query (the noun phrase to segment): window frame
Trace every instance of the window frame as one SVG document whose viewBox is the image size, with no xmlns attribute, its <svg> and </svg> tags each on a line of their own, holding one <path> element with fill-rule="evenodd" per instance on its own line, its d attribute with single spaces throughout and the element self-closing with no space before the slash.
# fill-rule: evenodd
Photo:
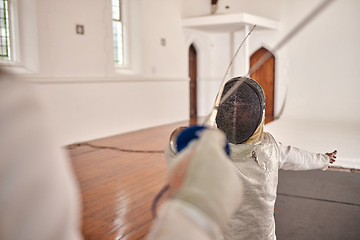
<svg viewBox="0 0 360 240">
<path fill-rule="evenodd" d="M 117 63 L 115 60 L 115 56 L 114 54 L 113 56 L 113 61 L 115 68 L 120 69 L 126 69 L 130 68 L 130 52 L 128 27 L 129 22 L 128 20 L 129 4 L 128 0 L 117 0 L 119 1 L 120 9 L 120 21 L 122 24 L 122 32 L 123 58 L 123 63 Z M 113 39 L 112 44 L 113 42 L 113 55 L 115 50 L 114 36 L 114 33 L 113 28 L 112 29 L 112 33 Z M 112 13 L 112 28 L 115 21 L 113 17 L 113 11 Z M 111 5 L 112 7 L 112 4 L 113 0 L 112 0 Z"/>
<path fill-rule="evenodd" d="M 0 67 L 4 67 L 12 73 L 27 74 L 37 73 L 39 69 L 38 37 L 37 14 L 37 0 L 8 0 L 9 16 L 11 19 L 10 31 L 11 35 L 11 42 L 12 46 L 11 51 L 13 57 L 11 60 L 5 59 L 0 59 Z"/>
<path fill-rule="evenodd" d="M 16 14 L 14 14 L 15 8 L 12 0 L 3 0 L 3 2 L 4 6 L 6 1 L 7 3 L 7 17 L 8 19 L 7 24 L 8 26 L 6 27 L 8 31 L 7 36 L 8 34 L 8 38 L 7 45 L 10 45 L 7 48 L 8 53 L 6 54 L 9 56 L 0 57 L 0 64 L 10 64 L 16 62 L 17 58 L 16 53 L 16 47 L 15 41 L 16 37 L 14 35 L 15 30 L 14 26 L 16 22 L 17 22 L 15 18 Z M 5 12 L 5 7 L 4 10 Z"/>
</svg>

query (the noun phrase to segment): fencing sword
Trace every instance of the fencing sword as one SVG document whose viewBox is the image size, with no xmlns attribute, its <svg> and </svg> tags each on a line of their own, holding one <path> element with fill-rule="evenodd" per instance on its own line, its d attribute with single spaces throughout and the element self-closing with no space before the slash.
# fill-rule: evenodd
<svg viewBox="0 0 360 240">
<path fill-rule="evenodd" d="M 222 80 L 218 94 L 217 94 L 213 108 L 211 112 L 205 120 L 203 124 L 204 125 L 213 128 L 215 128 L 215 119 L 217 114 L 218 108 L 220 104 L 222 93 L 223 93 L 226 81 L 226 76 L 227 78 L 228 73 L 232 66 L 235 59 L 238 54 L 240 49 L 252 32 L 255 29 L 256 25 L 254 25 L 245 37 L 239 46 L 233 57 L 230 62 L 224 76 Z M 243 79 L 242 82 L 240 79 L 240 83 L 242 83 Z"/>
<path fill-rule="evenodd" d="M 272 49 L 272 51 L 267 53 L 260 58 L 248 71 L 247 76 L 248 77 L 258 69 L 272 56 L 270 52 L 276 52 L 279 50 L 297 34 L 306 26 L 318 15 L 335 0 L 325 0 L 321 3 L 313 10 L 301 21 L 280 40 Z M 228 68 L 226 72 L 218 93 L 213 107 L 210 113 L 203 123 L 203 126 L 209 128 L 216 128 L 216 118 L 219 106 L 241 85 L 243 81 L 239 81 L 234 84 L 224 96 L 222 96 L 223 91 L 225 86 L 225 79 L 232 64 L 242 45 L 245 41 L 254 28 L 254 26 L 248 34 L 240 45 L 234 56 L 229 64 Z M 176 144 L 175 142 L 178 135 L 185 127 L 180 127 L 174 131 L 170 138 L 170 147 L 173 152 L 176 153 Z"/>
<path fill-rule="evenodd" d="M 220 104 L 221 96 L 226 82 L 226 78 L 233 64 L 233 63 L 241 48 L 256 26 L 255 24 L 248 33 L 240 44 L 237 50 L 233 56 L 230 62 L 222 80 L 220 87 L 220 89 L 216 97 L 213 110 L 208 116 L 204 122 L 204 126 L 208 127 L 215 128 L 215 124 L 211 124 L 206 122 L 212 122 L 212 118 L 215 122 L 218 107 Z M 182 126 L 177 128 L 171 133 L 169 144 L 170 144 L 170 148 L 175 154 L 177 151 L 177 147 L 176 140 L 178 136 L 181 132 L 187 128 L 188 127 Z"/>
<path fill-rule="evenodd" d="M 276 52 L 284 46 L 288 42 L 298 33 L 306 26 L 319 14 L 334 0 L 325 0 L 320 4 L 309 14 L 300 22 L 287 34 L 278 42 L 272 50 L 268 52 L 259 59 L 248 71 L 247 76 L 248 77 L 258 69 L 272 56 L 271 52 Z M 223 97 L 220 96 L 221 100 L 215 102 L 214 106 L 209 116 L 203 124 L 211 128 L 216 128 L 215 120 L 219 106 L 241 85 L 243 81 L 239 81 L 235 83 Z M 218 92 L 222 94 L 225 85 L 223 84 Z"/>
</svg>

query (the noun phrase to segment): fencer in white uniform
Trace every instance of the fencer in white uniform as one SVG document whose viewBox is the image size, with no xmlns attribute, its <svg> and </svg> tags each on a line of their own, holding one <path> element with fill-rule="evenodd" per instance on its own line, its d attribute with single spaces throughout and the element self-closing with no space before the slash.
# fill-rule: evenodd
<svg viewBox="0 0 360 240">
<path fill-rule="evenodd" d="M 53 140 L 49 132 L 40 106 L 35 98 L 31 88 L 23 82 L 0 69 L 0 239 L 7 240 L 82 240 L 80 223 L 81 219 L 80 197 L 79 190 L 68 159 L 64 151 Z"/>
<path fill-rule="evenodd" d="M 237 169 L 238 175 L 242 180 L 244 188 L 242 203 L 234 215 L 230 222 L 228 231 L 225 235 L 225 239 L 268 240 L 272 240 L 276 239 L 275 232 L 274 209 L 275 204 L 278 180 L 278 169 L 293 170 L 303 170 L 318 169 L 327 170 L 329 163 L 334 163 L 336 156 L 336 151 L 324 154 L 315 154 L 290 146 L 284 146 L 273 138 L 271 134 L 263 131 L 265 117 L 265 97 L 262 89 L 258 83 L 251 78 L 241 77 L 230 79 L 225 85 L 223 96 L 237 81 L 241 83 L 234 93 L 219 106 L 216 121 L 218 128 L 225 132 L 230 143 L 231 155 L 231 160 Z"/>
</svg>

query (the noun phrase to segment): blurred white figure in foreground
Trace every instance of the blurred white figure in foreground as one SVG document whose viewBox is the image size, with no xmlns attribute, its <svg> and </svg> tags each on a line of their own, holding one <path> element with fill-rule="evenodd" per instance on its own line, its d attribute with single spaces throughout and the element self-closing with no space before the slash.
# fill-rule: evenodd
<svg viewBox="0 0 360 240">
<path fill-rule="evenodd" d="M 82 239 L 80 229 L 80 202 L 78 188 L 68 159 L 60 147 L 54 144 L 48 133 L 40 108 L 33 95 L 29 86 L 0 69 L 0 239 L 9 240 L 75 240 Z"/>
<path fill-rule="evenodd" d="M 149 239 L 153 240 L 170 239 L 174 240 L 181 239 L 195 239 L 200 240 L 217 239 L 221 239 L 222 233 L 232 215 L 239 206 L 241 202 L 242 192 L 242 185 L 234 167 L 224 150 L 227 141 L 225 136 L 220 130 L 214 130 L 206 129 L 201 132 L 199 139 L 191 141 L 188 146 L 176 155 L 173 159 L 170 171 L 170 185 L 167 199 L 161 206 L 158 217 L 149 235 Z"/>
<path fill-rule="evenodd" d="M 64 152 L 49 136 L 40 107 L 28 85 L 0 69 L 0 239 L 13 240 L 82 240 L 80 229 L 81 220 L 79 190 L 68 159 Z M 207 239 L 219 239 L 224 228 L 234 212 L 239 207 L 242 193 L 242 186 L 234 168 L 224 150 L 226 143 L 226 136 L 218 130 L 203 130 L 199 140 L 192 140 L 187 147 L 174 157 L 174 164 L 170 174 L 170 188 L 168 198 L 162 206 L 157 220 L 149 236 L 150 239 Z"/>
</svg>

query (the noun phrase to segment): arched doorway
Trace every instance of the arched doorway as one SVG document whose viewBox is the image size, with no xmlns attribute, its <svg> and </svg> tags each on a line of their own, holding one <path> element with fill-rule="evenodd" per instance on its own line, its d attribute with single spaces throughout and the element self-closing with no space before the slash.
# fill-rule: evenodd
<svg viewBox="0 0 360 240">
<path fill-rule="evenodd" d="M 189 67 L 190 87 L 190 125 L 198 123 L 197 122 L 197 55 L 196 50 L 193 44 L 191 44 L 189 48 Z"/>
<path fill-rule="evenodd" d="M 265 121 L 266 123 L 271 122 L 274 118 L 274 96 L 275 74 L 275 58 L 273 54 L 269 51 L 263 47 L 259 48 L 250 58 L 250 68 L 260 59 L 266 54 L 270 53 L 271 57 L 260 67 L 253 73 L 250 76 L 260 84 L 264 91 L 266 100 L 265 109 L 265 117 L 266 115 Z"/>
</svg>

